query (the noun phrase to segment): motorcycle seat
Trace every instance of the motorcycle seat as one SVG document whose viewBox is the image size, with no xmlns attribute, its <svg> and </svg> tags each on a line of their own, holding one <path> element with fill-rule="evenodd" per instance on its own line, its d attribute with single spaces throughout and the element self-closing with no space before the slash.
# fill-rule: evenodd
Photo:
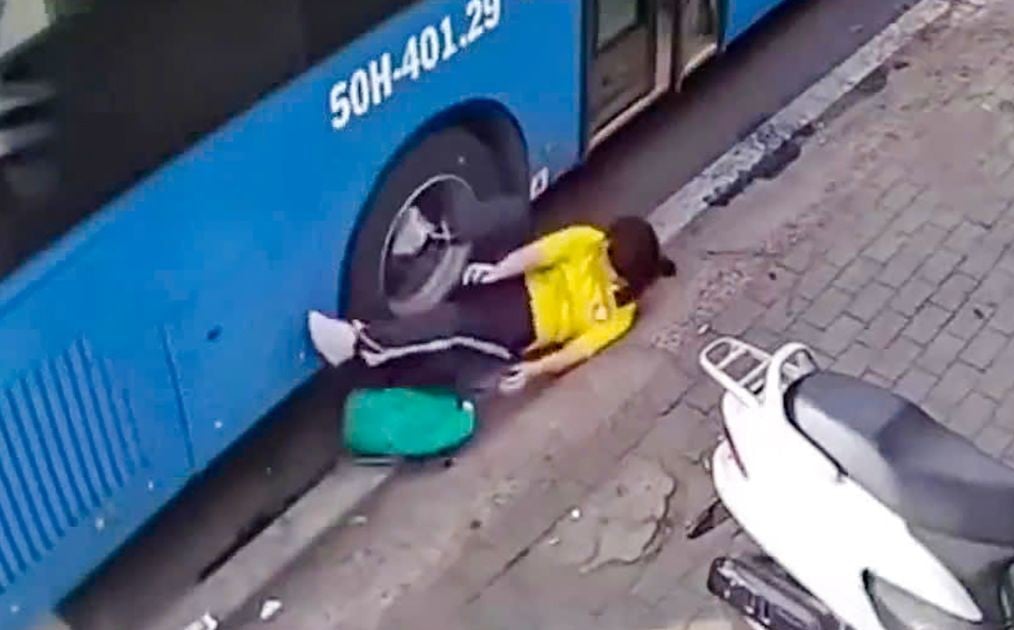
<svg viewBox="0 0 1014 630">
<path fill-rule="evenodd" d="M 818 371 L 802 378 L 791 385 L 784 396 L 788 419 L 834 462 L 842 472 L 911 524 L 963 539 L 1014 547 L 1014 470 L 978 450 L 971 442 L 935 421 L 918 406 L 887 390 L 855 378 L 830 372 Z"/>
</svg>

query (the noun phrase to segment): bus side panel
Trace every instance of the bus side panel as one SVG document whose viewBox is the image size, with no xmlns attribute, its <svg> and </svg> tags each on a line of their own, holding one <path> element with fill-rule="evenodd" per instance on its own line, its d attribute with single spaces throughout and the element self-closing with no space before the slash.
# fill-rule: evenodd
<svg viewBox="0 0 1014 630">
<path fill-rule="evenodd" d="M 785 0 L 728 0 L 726 16 L 727 21 L 724 31 L 726 44 L 738 38 L 763 17 L 771 11 L 785 2 Z"/>
<path fill-rule="evenodd" d="M 93 266 L 67 266 L 56 271 L 31 294 L 4 311 L 0 337 L 0 365 L 4 366 L 0 388 L 0 628 L 19 628 L 64 596 L 95 564 L 136 529 L 140 515 L 152 514 L 182 486 L 192 465 L 163 331 L 155 323 L 137 320 L 126 296 L 106 282 L 95 282 Z"/>
<path fill-rule="evenodd" d="M 580 1 L 503 0 L 499 19 L 492 18 L 493 0 L 435 0 L 418 4 L 297 78 L 133 188 L 0 284 L 0 438 L 9 441 L 0 450 L 0 596 L 0 627 L 16 627 L 30 612 L 51 606 L 144 522 L 195 471 L 203 467 L 320 366 L 305 336 L 305 313 L 310 307 L 333 311 L 341 296 L 341 272 L 355 226 L 381 173 L 424 124 L 457 103 L 499 101 L 518 121 L 526 139 L 532 172 L 547 167 L 554 178 L 578 162 L 580 141 Z M 424 36 L 430 41 L 418 77 L 406 70 L 389 87 L 359 89 L 350 118 L 336 129 L 333 95 L 337 84 L 356 80 L 357 70 L 381 72 L 388 52 L 393 72 L 405 66 Z M 442 39 L 438 56 L 433 54 L 433 31 Z M 450 55 L 443 41 L 457 41 L 459 50 Z M 446 17 L 454 36 L 443 40 Z"/>
</svg>

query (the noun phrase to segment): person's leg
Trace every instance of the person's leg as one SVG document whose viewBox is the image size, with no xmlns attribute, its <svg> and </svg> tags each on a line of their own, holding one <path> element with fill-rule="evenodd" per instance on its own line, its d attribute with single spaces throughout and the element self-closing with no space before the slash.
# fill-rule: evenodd
<svg viewBox="0 0 1014 630">
<path fill-rule="evenodd" d="M 402 319 L 373 322 L 359 327 L 360 354 L 369 365 L 377 365 L 410 356 L 444 352 L 454 349 L 464 349 L 507 362 L 515 360 L 531 342 L 534 337 L 528 294 L 523 280 L 518 279 L 497 284 L 463 288 L 451 300 L 426 313 Z"/>
<path fill-rule="evenodd" d="M 374 366 L 409 357 L 463 348 L 490 356 L 506 362 L 514 360 L 530 343 L 534 335 L 527 293 L 522 279 L 492 285 L 470 288 L 462 292 L 454 299 L 426 312 L 402 318 L 358 324 L 331 319 L 317 313 L 311 313 L 309 319 L 310 333 L 315 345 L 328 362 L 337 365 L 358 355 L 369 365 Z"/>
<path fill-rule="evenodd" d="M 364 373 L 364 386 L 376 388 L 433 388 L 451 390 L 464 399 L 475 400 L 496 389 L 496 385 L 510 364 L 494 357 L 462 348 L 454 348 L 443 352 L 411 356 L 372 368 Z"/>
<path fill-rule="evenodd" d="M 317 311 L 309 311 L 307 319 L 307 324 L 312 343 L 317 351 L 324 359 L 328 363 L 333 366 L 341 365 L 355 357 L 357 344 L 357 335 L 355 329 L 346 322 L 328 317 Z"/>
</svg>

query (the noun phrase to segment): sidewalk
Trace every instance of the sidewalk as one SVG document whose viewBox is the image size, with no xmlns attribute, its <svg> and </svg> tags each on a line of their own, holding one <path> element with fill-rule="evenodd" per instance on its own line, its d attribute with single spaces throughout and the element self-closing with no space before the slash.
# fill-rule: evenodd
<svg viewBox="0 0 1014 630">
<path fill-rule="evenodd" d="M 752 544 L 730 524 L 695 542 L 684 539 L 683 526 L 711 497 L 710 482 L 701 465 L 715 443 L 718 390 L 695 368 L 698 348 L 720 334 L 740 335 L 765 348 L 793 339 L 812 345 L 823 365 L 895 388 L 989 452 L 1014 464 L 1014 79 L 1014 0 L 998 0 L 982 8 L 963 4 L 863 85 L 853 102 L 816 127 L 796 161 L 700 218 L 671 245 L 682 273 L 676 285 L 656 294 L 633 338 L 515 413 L 510 426 L 494 426 L 449 469 L 426 468 L 390 487 L 363 509 L 363 518 L 327 537 L 299 567 L 275 581 L 263 594 L 285 602 L 279 628 L 438 628 L 563 630 L 744 629 L 705 592 L 704 579 L 713 556 Z M 593 420 L 596 409 L 612 407 L 619 392 L 637 391 L 604 426 Z"/>
</svg>

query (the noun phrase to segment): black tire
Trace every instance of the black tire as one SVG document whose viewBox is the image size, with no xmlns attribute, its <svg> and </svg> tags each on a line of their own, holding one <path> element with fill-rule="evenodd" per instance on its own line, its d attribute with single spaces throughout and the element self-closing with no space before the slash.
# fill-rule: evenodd
<svg viewBox="0 0 1014 630">
<path fill-rule="evenodd" d="M 504 189 L 506 180 L 493 150 L 472 134 L 461 128 L 449 128 L 427 136 L 406 154 L 379 184 L 370 205 L 366 210 L 353 243 L 346 272 L 345 304 L 342 310 L 349 317 L 368 319 L 395 315 L 385 293 L 381 273 L 388 231 L 408 198 L 425 183 L 436 177 L 449 175 L 466 182 L 479 200 L 509 192 Z"/>
</svg>

